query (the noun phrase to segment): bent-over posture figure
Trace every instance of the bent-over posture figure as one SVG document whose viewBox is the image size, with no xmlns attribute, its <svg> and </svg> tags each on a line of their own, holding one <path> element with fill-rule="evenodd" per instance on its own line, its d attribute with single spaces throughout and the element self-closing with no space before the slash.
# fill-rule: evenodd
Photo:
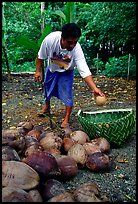
<svg viewBox="0 0 138 204">
<path fill-rule="evenodd" d="M 69 124 L 70 115 L 73 107 L 73 93 L 72 91 L 74 75 L 74 68 L 77 68 L 81 76 L 85 81 L 92 92 L 98 95 L 104 95 L 100 89 L 96 85 L 93 80 L 92 74 L 86 62 L 84 54 L 80 45 L 78 41 L 81 35 L 81 31 L 77 24 L 73 23 L 68 23 L 63 26 L 61 31 L 56 31 L 51 33 L 45 37 L 40 47 L 36 61 L 36 66 L 35 81 L 40 81 L 42 76 L 41 73 L 41 69 L 44 65 L 44 60 L 48 60 L 45 73 L 44 86 L 44 99 L 45 103 L 41 113 L 44 114 L 48 112 L 50 108 L 50 100 L 52 96 L 54 96 L 61 100 L 65 105 L 65 116 L 61 124 L 61 127 L 67 127 Z"/>
</svg>

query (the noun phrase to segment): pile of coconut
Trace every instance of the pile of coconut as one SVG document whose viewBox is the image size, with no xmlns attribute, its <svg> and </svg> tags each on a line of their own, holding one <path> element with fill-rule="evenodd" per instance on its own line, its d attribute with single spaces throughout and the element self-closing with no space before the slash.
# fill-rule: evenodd
<svg viewBox="0 0 138 204">
<path fill-rule="evenodd" d="M 110 164 L 110 159 L 108 155 L 110 148 L 110 143 L 105 138 L 99 137 L 91 140 L 87 134 L 80 130 L 73 130 L 69 128 L 65 128 L 61 131 L 48 128 L 44 129 L 39 126 L 35 126 L 30 122 L 20 122 L 15 129 L 10 128 L 8 129 L 2 130 L 2 196 L 2 202 L 108 202 L 108 197 L 103 194 L 96 183 L 94 182 L 85 183 L 79 186 L 74 190 L 66 190 L 61 181 L 72 178 L 77 175 L 79 169 L 87 168 L 92 172 L 108 171 Z"/>
</svg>

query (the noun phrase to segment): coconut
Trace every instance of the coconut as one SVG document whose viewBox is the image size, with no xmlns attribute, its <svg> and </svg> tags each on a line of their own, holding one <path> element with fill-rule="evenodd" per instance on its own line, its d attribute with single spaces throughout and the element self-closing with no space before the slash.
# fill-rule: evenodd
<svg viewBox="0 0 138 204">
<path fill-rule="evenodd" d="M 96 104 L 99 106 L 105 105 L 106 101 L 106 97 L 104 96 L 96 96 L 95 99 Z"/>
</svg>

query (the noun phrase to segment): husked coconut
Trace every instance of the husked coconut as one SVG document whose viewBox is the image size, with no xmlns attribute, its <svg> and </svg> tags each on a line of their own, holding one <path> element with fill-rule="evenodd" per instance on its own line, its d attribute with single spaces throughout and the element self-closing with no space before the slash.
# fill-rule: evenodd
<svg viewBox="0 0 138 204">
<path fill-rule="evenodd" d="M 90 139 L 86 133 L 80 130 L 77 130 L 75 131 L 70 134 L 70 138 L 76 141 L 76 142 L 80 144 L 84 144 L 86 142 L 90 141 Z"/>
<path fill-rule="evenodd" d="M 2 146 L 2 159 L 3 161 L 7 161 L 11 160 L 20 161 L 20 158 L 16 150 L 13 148 L 9 146 Z"/>
<path fill-rule="evenodd" d="M 54 156 L 51 154 L 45 151 L 36 151 L 36 152 L 26 157 L 23 161 L 24 162 L 35 170 L 41 177 L 42 178 L 52 178 L 50 177 L 55 176 L 59 174 L 60 174 L 60 173 L 57 162 Z"/>
<path fill-rule="evenodd" d="M 56 158 L 58 165 L 58 166 L 61 171 L 61 177 L 65 179 L 67 179 L 71 177 L 76 176 L 78 172 L 78 168 L 77 163 L 71 156 L 64 155 L 60 155 L 62 156 Z"/>
<path fill-rule="evenodd" d="M 71 157 L 76 161 L 79 168 L 83 168 L 85 165 L 85 163 L 87 159 L 87 154 L 85 148 L 84 149 L 83 145 L 77 143 L 73 145 L 69 150 L 67 154 L 67 155 Z"/>
<path fill-rule="evenodd" d="M 90 142 L 87 142 L 83 144 L 83 146 L 85 149 L 88 155 L 90 155 L 96 152 L 101 152 L 101 151 L 99 146 Z"/>
<path fill-rule="evenodd" d="M 86 165 L 90 170 L 95 172 L 107 170 L 109 166 L 109 160 L 110 162 L 108 155 L 105 154 L 101 152 L 97 152 L 93 154 L 92 154 L 87 157 Z"/>
<path fill-rule="evenodd" d="M 56 196 L 55 196 L 52 198 L 47 201 L 49 202 L 75 202 L 73 197 L 72 193 L 68 192 L 65 192 L 60 194 Z"/>
<path fill-rule="evenodd" d="M 91 139 L 91 143 L 98 146 L 100 148 L 101 152 L 108 152 L 110 149 L 110 143 L 106 140 L 108 139 L 100 137 L 92 140 Z"/>
<path fill-rule="evenodd" d="M 40 145 L 45 149 L 55 148 L 60 149 L 62 144 L 62 140 L 58 135 L 53 132 L 51 132 L 47 134 L 46 137 L 42 138 L 40 141 Z"/>
<path fill-rule="evenodd" d="M 52 198 L 53 197 L 65 192 L 66 191 L 62 183 L 59 181 L 55 179 L 48 179 L 44 184 L 42 188 L 42 192 L 43 200 L 46 201 Z"/>
<path fill-rule="evenodd" d="M 106 104 L 106 100 L 107 101 L 105 96 L 96 96 L 95 99 L 95 101 L 98 106 L 102 106 Z"/>
<path fill-rule="evenodd" d="M 97 196 L 99 193 L 99 188 L 97 184 L 95 183 L 86 183 L 82 184 L 78 187 L 76 189 L 73 193 L 74 197 L 77 202 L 101 202 L 101 201 Z"/>
<path fill-rule="evenodd" d="M 33 201 L 31 202 L 43 202 L 42 196 L 41 195 L 37 189 L 33 189 L 28 192 L 28 196 L 30 199 L 31 200 Z"/>
<path fill-rule="evenodd" d="M 41 138 L 41 133 L 43 133 L 39 130 L 36 130 L 34 129 L 30 131 L 27 133 L 27 137 L 28 136 L 36 137 L 38 140 L 38 142 Z"/>
<path fill-rule="evenodd" d="M 64 153 L 68 152 L 68 151 L 71 147 L 72 146 L 76 143 L 78 142 L 72 139 L 73 138 L 66 137 L 64 138 L 63 139 L 62 144 L 63 150 L 66 152 Z"/>
</svg>

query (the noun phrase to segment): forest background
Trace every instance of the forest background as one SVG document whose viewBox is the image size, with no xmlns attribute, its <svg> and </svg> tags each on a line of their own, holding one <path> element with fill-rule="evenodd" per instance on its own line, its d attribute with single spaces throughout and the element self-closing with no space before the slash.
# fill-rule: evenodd
<svg viewBox="0 0 138 204">
<path fill-rule="evenodd" d="M 61 28 L 65 23 L 74 22 L 78 24 L 82 31 L 82 35 L 79 40 L 85 55 L 88 64 L 93 73 L 95 72 L 98 74 L 115 77 L 127 77 L 136 78 L 136 2 L 2 2 L 2 73 L 8 72 L 9 80 L 11 72 L 35 72 L 35 61 L 38 50 L 44 37 L 52 31 L 61 30 Z M 75 74 L 79 76 L 77 68 Z"/>
</svg>

